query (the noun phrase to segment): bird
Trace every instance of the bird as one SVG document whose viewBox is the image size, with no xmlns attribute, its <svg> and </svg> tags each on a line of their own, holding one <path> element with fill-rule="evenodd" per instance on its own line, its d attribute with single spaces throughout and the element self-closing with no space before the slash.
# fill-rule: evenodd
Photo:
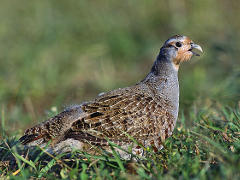
<svg viewBox="0 0 240 180">
<path fill-rule="evenodd" d="M 131 147 L 133 154 L 140 155 L 144 155 L 144 148 L 151 147 L 156 152 L 161 150 L 166 139 L 172 135 L 178 117 L 179 105 L 179 93 L 178 70 L 181 63 L 189 60 L 194 56 L 200 56 L 199 52 L 203 53 L 201 46 L 193 42 L 189 37 L 181 35 L 174 35 L 165 41 L 156 58 L 150 71 L 143 80 L 132 86 L 117 89 L 107 92 L 99 94 L 94 100 L 85 102 L 80 104 L 68 107 L 62 112 L 51 118 L 26 130 L 24 134 L 19 140 L 24 146 L 46 146 L 50 140 L 49 148 L 53 152 L 64 152 L 76 149 L 88 152 L 91 154 L 97 153 L 96 147 L 100 147 L 107 151 L 111 151 L 110 142 L 114 143 L 125 149 Z M 122 150 L 118 150 L 120 156 L 125 159 L 130 157 Z M 136 140 L 138 144 L 133 144 L 132 138 Z"/>
</svg>

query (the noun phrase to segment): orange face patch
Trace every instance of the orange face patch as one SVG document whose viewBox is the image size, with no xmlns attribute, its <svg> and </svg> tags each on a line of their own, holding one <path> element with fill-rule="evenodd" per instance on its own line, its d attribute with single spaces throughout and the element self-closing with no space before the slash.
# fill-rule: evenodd
<svg viewBox="0 0 240 180">
<path fill-rule="evenodd" d="M 188 50 L 191 48 L 191 42 L 192 42 L 187 36 L 186 39 L 185 38 L 183 42 L 182 40 L 182 46 L 180 47 L 178 47 L 177 55 L 176 56 L 173 60 L 174 65 L 178 68 L 180 63 L 186 61 L 190 60 L 190 59 L 192 56 L 193 55 L 191 51 Z M 175 42 L 173 42 L 169 44 L 175 45 Z"/>
</svg>

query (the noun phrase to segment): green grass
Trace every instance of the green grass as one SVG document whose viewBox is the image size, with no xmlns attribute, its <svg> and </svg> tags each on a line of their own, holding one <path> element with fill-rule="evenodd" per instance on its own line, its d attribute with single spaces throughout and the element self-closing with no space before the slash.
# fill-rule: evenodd
<svg viewBox="0 0 240 180">
<path fill-rule="evenodd" d="M 34 148 L 27 150 L 17 143 L 15 138 L 6 137 L 1 141 L 0 158 L 0 177 L 13 179 L 32 178 L 47 178 L 90 179 L 188 179 L 239 179 L 240 175 L 240 114 L 239 107 L 233 108 L 221 106 L 217 108 L 213 106 L 205 109 L 200 109 L 193 113 L 193 110 L 189 115 L 190 119 L 183 116 L 179 119 L 177 126 L 172 137 L 167 139 L 162 150 L 155 154 L 151 149 L 147 149 L 146 158 L 136 157 L 135 160 L 121 160 L 114 148 L 119 148 L 112 145 L 113 153 L 107 153 L 103 151 L 101 155 L 96 156 L 90 155 L 85 152 L 74 151 L 68 154 L 51 155 L 45 152 L 44 149 Z M 192 127 L 187 127 L 185 122 L 190 121 L 194 122 Z"/>
</svg>

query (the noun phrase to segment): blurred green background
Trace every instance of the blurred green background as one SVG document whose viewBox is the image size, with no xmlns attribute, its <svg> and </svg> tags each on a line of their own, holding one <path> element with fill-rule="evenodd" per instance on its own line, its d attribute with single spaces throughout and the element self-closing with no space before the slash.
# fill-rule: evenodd
<svg viewBox="0 0 240 180">
<path fill-rule="evenodd" d="M 196 57 L 181 66 L 179 74 L 181 93 L 180 111 L 186 113 L 194 107 L 207 107 L 213 104 L 236 105 L 240 97 L 240 4 L 238 0 L 171 0 L 165 1 L 154 0 L 108 1 L 85 0 L 77 1 L 71 0 L 65 1 L 57 0 L 25 1 L 14 0 L 8 1 L 1 1 L 0 12 L 0 97 L 1 119 L 5 118 L 7 132 L 22 133 L 24 129 L 45 119 L 49 110 L 56 108 L 62 110 L 64 106 L 78 103 L 94 98 L 98 93 L 111 90 L 115 88 L 131 85 L 143 79 L 150 69 L 155 58 L 163 42 L 172 35 L 181 34 L 188 36 L 203 47 L 204 53 L 202 57 Z"/>
</svg>

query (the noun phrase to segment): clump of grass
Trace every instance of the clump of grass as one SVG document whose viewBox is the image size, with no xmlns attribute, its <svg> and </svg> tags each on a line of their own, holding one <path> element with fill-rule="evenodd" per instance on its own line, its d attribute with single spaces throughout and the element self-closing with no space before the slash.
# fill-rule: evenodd
<svg viewBox="0 0 240 180">
<path fill-rule="evenodd" d="M 112 153 L 107 153 L 103 151 L 101 155 L 91 155 L 86 152 L 76 151 L 66 154 L 52 155 L 39 147 L 27 149 L 18 144 L 15 138 L 6 138 L 1 141 L 0 150 L 0 178 L 46 178 L 91 179 L 114 179 L 118 178 L 127 179 L 143 179 L 172 178 L 177 179 L 181 178 L 186 179 L 193 178 L 206 179 L 210 178 L 227 179 L 238 179 L 240 176 L 240 113 L 239 108 L 221 107 L 213 108 L 203 109 L 196 112 L 192 111 L 189 116 L 194 123 L 191 127 L 187 126 L 188 117 L 182 116 L 179 121 L 172 137 L 167 139 L 162 150 L 155 154 L 150 148 L 146 148 L 146 157 L 142 158 L 135 157 L 135 161 L 127 160 L 122 160 L 115 149 L 120 148 L 116 145 L 112 144 Z"/>
</svg>

